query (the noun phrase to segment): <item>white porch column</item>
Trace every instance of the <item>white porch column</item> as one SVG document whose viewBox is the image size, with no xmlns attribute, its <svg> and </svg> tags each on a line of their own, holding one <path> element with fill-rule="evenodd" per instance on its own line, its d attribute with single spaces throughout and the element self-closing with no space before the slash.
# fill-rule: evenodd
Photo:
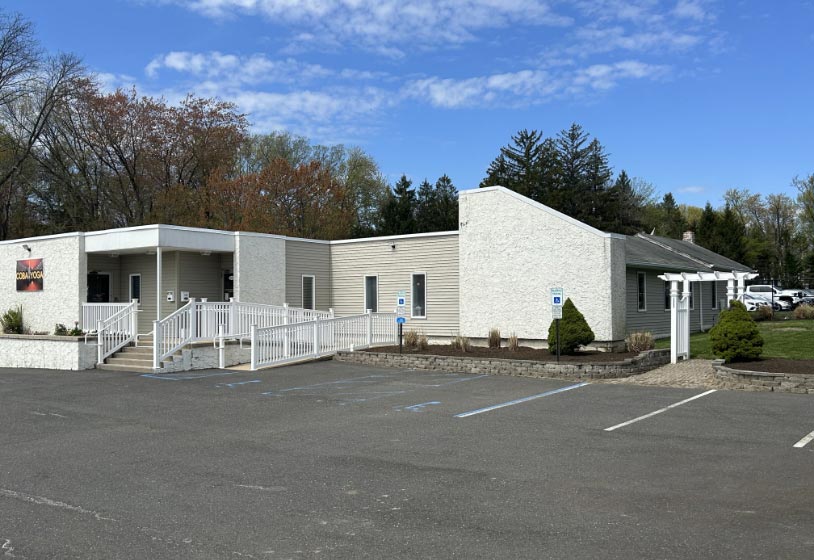
<svg viewBox="0 0 814 560">
<path fill-rule="evenodd" d="M 727 308 L 731 307 L 730 306 L 730 302 L 736 298 L 735 287 L 734 279 L 731 278 L 727 280 Z"/>
<path fill-rule="evenodd" d="M 743 275 L 739 275 L 738 278 L 738 292 L 737 296 L 739 301 L 743 299 L 742 298 L 745 293 L 745 279 Z"/>
<path fill-rule="evenodd" d="M 677 363 L 678 335 L 679 337 L 680 326 L 678 322 L 678 306 L 680 293 L 678 287 L 678 280 L 670 280 L 670 299 L 671 303 L 670 307 L 671 317 L 671 363 Z"/>
<path fill-rule="evenodd" d="M 161 281 L 162 275 L 162 248 L 157 246 L 156 253 L 156 296 L 157 300 L 156 309 L 156 320 L 160 321 L 162 318 L 161 313 L 162 291 L 162 285 Z"/>
</svg>

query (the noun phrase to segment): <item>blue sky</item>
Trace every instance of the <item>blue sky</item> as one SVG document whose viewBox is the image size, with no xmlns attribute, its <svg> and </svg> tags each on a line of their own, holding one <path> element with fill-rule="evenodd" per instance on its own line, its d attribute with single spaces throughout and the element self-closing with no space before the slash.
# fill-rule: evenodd
<svg viewBox="0 0 814 560">
<path fill-rule="evenodd" d="M 259 133 L 279 128 L 310 137 L 314 142 L 358 144 L 376 159 L 391 182 L 403 173 L 417 181 L 447 173 L 459 189 L 477 187 L 492 159 L 520 128 L 535 128 L 550 136 L 576 121 L 607 147 L 613 167 L 653 183 L 660 193 L 672 191 L 679 203 L 720 205 L 726 188 L 747 188 L 756 192 L 794 194 L 791 178 L 814 173 L 814 1 L 632 0 L 378 0 L 83 0 L 79 2 L 3 0 L 4 9 L 19 12 L 33 22 L 44 48 L 77 53 L 108 88 L 135 84 L 141 93 L 177 100 L 188 92 L 235 101 Z"/>
</svg>

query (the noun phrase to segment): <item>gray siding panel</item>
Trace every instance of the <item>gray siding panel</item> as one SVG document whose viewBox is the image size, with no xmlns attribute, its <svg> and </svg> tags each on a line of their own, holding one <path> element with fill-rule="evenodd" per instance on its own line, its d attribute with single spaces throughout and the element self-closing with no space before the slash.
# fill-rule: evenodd
<svg viewBox="0 0 814 560">
<path fill-rule="evenodd" d="M 407 328 L 420 330 L 429 336 L 448 337 L 459 333 L 459 255 L 457 234 L 444 236 L 407 239 L 373 240 L 353 243 L 331 245 L 332 300 L 336 315 L 350 315 L 364 312 L 364 276 L 369 275 L 378 275 L 378 302 L 380 311 L 394 311 L 399 290 L 406 291 Z M 414 319 L 410 318 L 411 300 L 411 275 L 415 272 L 426 273 L 426 319 Z"/>
<path fill-rule="evenodd" d="M 302 275 L 311 275 L 315 276 L 316 309 L 327 310 L 332 307 L 331 286 L 331 248 L 329 244 L 292 240 L 286 240 L 285 254 L 286 290 L 286 302 L 293 307 L 302 307 Z"/>
<path fill-rule="evenodd" d="M 109 302 L 122 302 L 127 301 L 127 293 L 121 293 L 121 273 L 120 258 L 113 257 L 103 254 L 92 254 L 87 254 L 87 269 L 88 273 L 93 272 L 109 274 L 110 280 L 110 285 Z"/>
<path fill-rule="evenodd" d="M 217 254 L 206 256 L 197 253 L 181 252 L 177 254 L 179 259 L 179 282 L 176 294 L 176 298 L 180 299 L 180 291 L 188 291 L 191 297 L 198 299 L 206 298 L 210 301 L 224 301 L 222 290 L 223 284 L 223 270 L 220 257 Z M 180 300 L 177 307 L 184 305 Z"/>
<path fill-rule="evenodd" d="M 665 309 L 664 292 L 664 281 L 659 279 L 658 275 L 668 271 L 659 271 L 640 268 L 628 268 L 626 273 L 627 295 L 626 318 L 626 332 L 649 331 L 658 337 L 670 336 L 670 308 Z M 691 332 L 701 331 L 701 318 L 703 314 L 704 330 L 711 328 L 717 321 L 720 303 L 716 302 L 713 310 L 712 282 L 694 283 L 693 309 L 691 310 L 690 323 Z M 646 276 L 646 295 L 647 311 L 638 311 L 638 272 L 644 272 Z M 725 299 L 726 295 L 726 282 L 717 282 L 718 300 Z"/>
</svg>

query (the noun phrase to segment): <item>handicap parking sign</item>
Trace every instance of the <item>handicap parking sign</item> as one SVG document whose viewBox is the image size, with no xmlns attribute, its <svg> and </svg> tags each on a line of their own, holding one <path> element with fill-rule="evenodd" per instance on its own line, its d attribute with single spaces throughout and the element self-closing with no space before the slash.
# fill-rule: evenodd
<svg viewBox="0 0 814 560">
<path fill-rule="evenodd" d="M 404 317 L 397 317 L 396 321 L 398 325 L 399 324 L 403 324 L 406 323 L 406 318 Z"/>
<path fill-rule="evenodd" d="M 557 296 L 555 296 L 553 300 L 554 305 L 560 305 L 561 303 L 561 297 Z"/>
</svg>

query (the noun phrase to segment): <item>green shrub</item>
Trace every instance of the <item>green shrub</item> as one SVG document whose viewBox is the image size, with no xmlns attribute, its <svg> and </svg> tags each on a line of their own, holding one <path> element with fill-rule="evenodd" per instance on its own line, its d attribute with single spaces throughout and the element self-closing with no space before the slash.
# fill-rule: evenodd
<svg viewBox="0 0 814 560">
<path fill-rule="evenodd" d="M 2 328 L 3 333 L 10 334 L 24 334 L 22 305 L 15 308 L 10 309 L 0 317 L 0 325 Z"/>
<path fill-rule="evenodd" d="M 501 340 L 500 329 L 494 329 L 490 329 L 488 339 L 488 348 L 501 348 Z"/>
<path fill-rule="evenodd" d="M 63 324 L 59 323 L 55 325 L 54 333 L 52 333 L 56 336 L 67 336 L 68 334 L 68 330 L 66 326 Z"/>
<path fill-rule="evenodd" d="M 801 320 L 814 320 L 814 305 L 805 304 L 799 306 L 793 311 L 792 315 L 794 319 Z"/>
<path fill-rule="evenodd" d="M 710 340 L 713 353 L 727 362 L 742 360 L 749 360 L 758 358 L 762 352 L 764 342 L 756 324 L 747 311 L 745 306 L 740 302 L 732 301 L 729 309 L 721 312 L 718 323 L 710 331 Z"/>
<path fill-rule="evenodd" d="M 84 334 L 82 330 L 78 325 L 78 321 L 76 322 L 75 322 L 74 326 L 68 333 L 69 336 L 80 336 Z"/>
<path fill-rule="evenodd" d="M 595 339 L 595 336 L 585 319 L 573 303 L 569 297 L 565 302 L 563 307 L 562 316 L 559 326 L 559 345 L 561 354 L 575 354 L 579 347 L 589 344 Z M 556 320 L 553 319 L 548 331 L 548 342 L 549 350 L 552 354 L 556 354 L 557 350 Z"/>
<path fill-rule="evenodd" d="M 625 341 L 627 349 L 630 352 L 640 353 L 640 352 L 653 349 L 655 346 L 655 342 L 652 333 L 648 332 L 634 332 L 629 334 Z"/>
</svg>

